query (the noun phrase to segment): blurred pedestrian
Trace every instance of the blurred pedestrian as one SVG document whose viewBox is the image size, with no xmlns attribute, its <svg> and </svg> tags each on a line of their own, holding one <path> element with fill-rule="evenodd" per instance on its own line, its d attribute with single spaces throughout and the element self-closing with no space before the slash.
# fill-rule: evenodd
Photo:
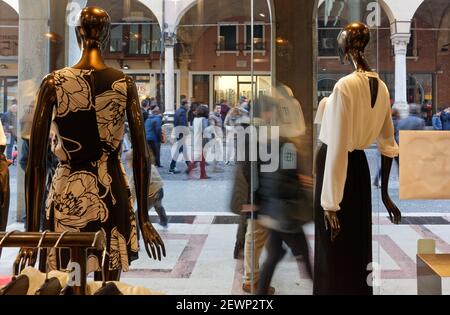
<svg viewBox="0 0 450 315">
<path fill-rule="evenodd" d="M 226 100 L 224 99 L 222 99 L 219 105 L 220 107 L 220 114 L 222 121 L 225 121 L 225 119 L 227 115 L 230 110 L 230 108 Z"/>
<path fill-rule="evenodd" d="M 162 119 L 159 107 L 155 107 L 152 111 L 150 115 L 145 122 L 145 127 L 146 139 L 150 149 L 151 149 L 155 159 L 155 163 L 157 167 L 161 167 L 160 156 L 160 151 L 162 139 Z"/>
<path fill-rule="evenodd" d="M 409 116 L 398 121 L 398 130 L 424 130 L 425 128 L 425 122 L 420 116 L 420 107 L 416 104 L 410 104 L 409 107 Z M 449 114 L 449 121 L 448 125 L 450 129 L 450 112 Z M 396 139 L 398 143 L 399 143 L 399 139 Z"/>
<path fill-rule="evenodd" d="M 2 115 L 1 119 L 4 131 L 7 139 L 6 152 L 7 159 L 12 160 L 12 154 L 13 148 L 17 139 L 17 103 L 14 99 L 13 103 L 4 115 Z"/>
<path fill-rule="evenodd" d="M 209 114 L 209 119 L 208 117 L 209 123 L 209 125 L 217 127 L 222 128 L 223 124 L 223 121 L 221 115 L 221 106 L 217 105 L 219 106 L 216 106 L 214 111 Z"/>
<path fill-rule="evenodd" d="M 148 98 L 143 99 L 141 103 L 141 111 L 145 124 L 145 122 L 149 116 L 150 100 L 151 102 L 150 98 L 146 97 Z"/>
<path fill-rule="evenodd" d="M 10 161 L 8 161 L 4 155 L 4 153 L 6 146 L 6 137 L 4 133 L 3 127 L 0 120 L 0 232 L 4 232 L 6 229 L 8 221 L 9 210 L 10 200 L 10 184 L 9 169 Z M 0 247 L 0 257 L 2 250 Z"/>
<path fill-rule="evenodd" d="M 433 129 L 436 130 L 441 130 L 443 129 L 442 125 L 441 116 L 441 112 L 439 112 L 434 115 L 433 116 L 432 121 Z"/>
<path fill-rule="evenodd" d="M 236 134 L 234 129 L 237 125 L 237 121 L 242 115 L 238 108 L 233 107 L 228 113 L 224 120 L 224 124 L 226 135 L 226 145 L 225 160 L 227 165 L 236 160 Z"/>
<path fill-rule="evenodd" d="M 258 216 L 259 223 L 268 230 L 268 237 L 266 245 L 267 253 L 267 257 L 261 268 L 258 286 L 256 294 L 265 295 L 271 293 L 270 284 L 276 267 L 287 252 L 283 247 L 283 243 L 289 247 L 297 261 L 304 263 L 309 276 L 313 278 L 312 266 L 310 260 L 308 243 L 302 226 L 313 219 L 312 213 L 313 205 L 312 195 L 313 181 L 311 176 L 301 175 L 297 169 L 283 169 L 280 167 L 276 172 L 259 172 L 259 187 L 257 192 L 259 205 Z M 291 144 L 287 138 L 284 143 L 280 143 L 280 159 L 286 159 L 288 164 L 294 154 L 298 157 L 300 152 L 298 147 L 290 152 L 283 151 L 283 146 Z M 290 147 L 295 147 L 295 145 L 290 145 Z"/>
<path fill-rule="evenodd" d="M 196 110 L 196 116 L 193 122 L 193 138 L 194 154 L 193 161 L 189 162 L 187 172 L 191 179 L 193 171 L 196 166 L 197 162 L 200 162 L 200 179 L 210 179 L 206 172 L 206 162 L 203 150 L 205 142 L 203 135 L 205 130 L 209 126 L 208 119 L 208 107 L 205 105 L 199 105 Z"/>
<path fill-rule="evenodd" d="M 186 147 L 186 139 L 181 132 L 181 134 L 177 135 L 177 147 L 171 161 L 169 170 L 169 174 L 177 174 L 181 172 L 176 168 L 179 154 L 183 153 L 184 159 L 187 166 L 189 165 L 189 158 L 188 151 Z M 188 104 L 187 100 L 184 98 L 181 103 L 181 105 L 176 111 L 174 117 L 174 123 L 175 131 L 177 127 L 188 127 L 188 117 L 187 113 L 189 108 L 187 108 Z"/>
<path fill-rule="evenodd" d="M 236 208 L 240 206 L 241 215 L 241 219 L 239 223 L 234 255 L 241 244 L 242 231 L 245 231 L 244 240 L 244 272 L 242 288 L 243 292 L 252 293 L 256 292 L 260 276 L 259 260 L 267 240 L 267 229 L 258 222 L 258 201 L 253 198 L 258 186 L 258 181 L 257 170 L 261 161 L 251 161 L 250 152 L 252 145 L 249 134 L 245 132 L 245 159 L 236 161 L 235 184 L 233 188 L 233 195 L 236 200 L 232 201 L 232 208 Z M 250 119 L 249 114 L 245 108 L 239 107 L 239 116 L 236 120 L 236 125 L 245 129 L 250 126 Z M 266 123 L 266 122 L 260 119 L 254 119 L 253 126 L 258 127 Z M 274 294 L 276 288 L 268 287 L 268 294 Z M 256 146 L 258 149 L 259 145 L 257 142 Z"/>
<path fill-rule="evenodd" d="M 159 224 L 164 227 L 168 227 L 168 218 L 165 209 L 162 204 L 162 202 L 164 195 L 163 182 L 161 177 L 156 166 L 151 162 L 151 174 L 149 183 L 148 200 L 148 211 L 150 211 L 153 207 L 159 218 Z M 134 183 L 134 177 L 131 170 L 129 179 L 130 187 L 132 198 L 132 202 L 133 206 L 136 199 L 136 193 Z M 133 158 L 133 154 L 132 149 L 125 154 L 125 158 L 127 165 L 128 169 L 132 170 Z"/>
<path fill-rule="evenodd" d="M 221 110 L 221 106 L 216 106 L 214 111 L 209 114 L 208 122 L 209 124 L 208 132 L 207 133 L 210 141 L 215 141 L 215 144 L 212 149 L 214 152 L 208 152 L 208 156 L 211 153 L 213 157 L 213 161 L 212 162 L 214 166 L 213 171 L 214 172 L 220 173 L 224 171 L 223 168 L 219 167 L 219 161 L 223 161 L 223 123 L 220 112 Z M 209 161 L 212 159 L 208 159 L 208 163 Z"/>
<path fill-rule="evenodd" d="M 441 111 L 440 117 L 442 125 L 442 130 L 450 130 L 450 108 L 448 107 Z"/>
<path fill-rule="evenodd" d="M 197 108 L 199 105 L 200 104 L 193 102 L 195 103 L 191 103 L 189 108 L 188 115 L 188 122 L 189 126 L 191 126 L 193 125 L 193 121 L 195 117 L 195 113 Z"/>
</svg>

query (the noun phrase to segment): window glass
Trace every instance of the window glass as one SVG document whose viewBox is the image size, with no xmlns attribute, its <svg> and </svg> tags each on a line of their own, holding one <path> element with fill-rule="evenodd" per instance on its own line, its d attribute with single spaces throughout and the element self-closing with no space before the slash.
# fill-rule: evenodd
<svg viewBox="0 0 450 315">
<path fill-rule="evenodd" d="M 313 189 L 321 186 L 316 157 L 322 147 L 319 124 L 314 124 L 320 101 L 331 96 L 338 81 L 355 72 L 352 64 L 340 62 L 336 37 L 349 22 L 361 21 L 369 26 L 371 39 L 365 51 L 366 61 L 388 88 L 395 139 L 404 148 L 416 149 L 393 162 L 387 192 L 404 217 L 401 225 L 391 224 L 381 193 L 381 156 L 377 142 L 352 150 L 365 155 L 370 175 L 364 172 L 367 196 L 361 202 L 370 203 L 370 237 L 365 244 L 371 244 L 371 258 L 364 269 L 375 294 L 418 294 L 416 256 L 418 239 L 435 239 L 438 252 L 450 252 L 448 233 L 449 213 L 446 182 L 449 157 L 444 140 L 432 143 L 450 129 L 450 9 L 448 0 L 303 0 L 67 0 L 20 0 L 20 13 L 17 0 L 0 0 L 0 114 L 7 139 L 5 156 L 14 162 L 9 167 L 10 185 L 9 230 L 25 228 L 25 176 L 37 92 L 44 76 L 52 72 L 77 64 L 81 55 L 75 31 L 75 15 L 80 3 L 105 9 L 111 18 L 111 35 L 102 53 L 107 67 L 119 70 L 133 79 L 137 89 L 142 117 L 153 121 L 142 130 L 158 176 L 151 176 L 150 181 L 161 178 L 149 199 L 149 218 L 166 245 L 167 255 L 160 262 L 149 258 L 140 238 L 138 259 L 131 262 L 129 271 L 122 274 L 123 282 L 170 294 L 216 294 L 220 295 L 254 293 L 261 282 L 264 262 L 279 261 L 271 282 L 276 294 L 313 294 L 313 286 L 306 263 L 318 253 L 317 220 L 323 218 L 322 208 L 313 209 L 313 199 L 322 199 Z M 129 161 L 133 147 L 130 130 L 125 125 L 123 138 L 116 139 L 130 190 L 112 202 L 124 202 L 124 210 L 137 210 L 134 180 L 134 165 Z M 284 252 L 278 243 L 268 242 L 284 235 L 277 232 L 294 234 L 297 242 L 305 234 L 302 252 L 290 251 L 280 260 L 274 253 Z M 0 279 L 9 276 L 15 253 L 7 249 L 0 260 Z M 403 141 L 401 134 L 410 129 L 430 138 L 415 147 Z M 57 163 L 46 171 L 46 194 L 50 194 Z M 121 182 L 104 176 L 95 181 L 96 185 Z M 51 128 L 52 145 L 66 137 L 57 137 L 58 130 Z M 414 184 L 409 190 L 413 199 L 403 199 L 401 190 Z M 284 221 L 284 215 L 300 214 L 307 218 Z M 123 100 L 123 95 L 113 98 L 108 93 L 112 106 Z M 186 135 L 176 134 L 176 125 L 182 125 Z M 109 132 L 117 126 L 115 121 L 102 132 Z M 100 199 L 108 195 L 115 188 L 98 194 Z M 111 108 L 107 118 L 117 115 L 116 108 Z M 112 85 L 120 95 L 120 82 Z M 65 149 L 78 151 L 71 142 Z M 405 173 L 415 177 L 405 183 Z M 122 237 L 115 235 L 118 244 L 123 246 Z M 425 196 L 439 191 L 443 193 L 436 197 Z M 341 223 L 342 230 L 349 228 L 346 222 Z M 46 212 L 41 212 L 42 221 L 46 221 Z M 77 101 L 85 94 L 76 92 Z M 74 128 L 81 133 L 88 128 Z M 256 140 L 249 137 L 256 130 Z M 131 195 L 133 204 L 126 203 Z"/>
<path fill-rule="evenodd" d="M 237 34 L 237 27 L 234 25 L 220 25 L 219 27 L 220 31 L 219 38 L 219 50 L 228 51 L 232 51 L 236 50 Z"/>
<path fill-rule="evenodd" d="M 264 25 L 254 25 L 253 42 L 255 51 L 256 50 L 264 50 Z M 250 25 L 246 25 L 246 49 L 250 51 L 251 45 L 251 27 Z"/>
</svg>

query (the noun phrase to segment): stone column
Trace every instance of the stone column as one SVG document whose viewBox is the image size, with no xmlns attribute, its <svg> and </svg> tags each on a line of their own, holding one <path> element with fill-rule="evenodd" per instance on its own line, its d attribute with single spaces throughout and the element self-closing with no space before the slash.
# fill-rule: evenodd
<svg viewBox="0 0 450 315">
<path fill-rule="evenodd" d="M 18 88 L 18 121 L 22 117 L 27 106 L 34 104 L 34 99 L 37 91 L 43 78 L 49 72 L 49 41 L 45 34 L 49 32 L 49 15 L 50 9 L 49 4 L 49 0 L 21 0 L 19 3 L 19 43 L 18 66 L 18 77 L 19 81 Z M 16 201 L 18 221 L 23 219 L 25 212 L 24 185 L 24 173 L 18 166 L 17 183 L 17 200 L 11 200 L 11 211 L 14 211 L 14 202 Z M 18 140 L 19 158 L 21 155 L 22 144 L 21 137 L 27 137 L 30 135 L 22 134 L 20 128 L 20 123 L 18 123 Z M 11 186 L 12 194 L 14 188 Z"/>
<path fill-rule="evenodd" d="M 164 37 L 164 62 L 165 66 L 164 77 L 164 104 L 165 108 L 164 117 L 166 122 L 173 122 L 173 118 L 175 110 L 175 79 L 174 56 L 174 46 L 176 42 L 176 37 L 175 33 L 166 33 Z"/>
<path fill-rule="evenodd" d="M 66 13 L 67 26 L 66 27 L 66 65 L 69 66 L 74 65 L 79 59 L 81 54 L 81 50 L 78 43 L 75 31 L 75 27 L 77 22 L 77 18 L 79 13 L 87 4 L 87 0 L 70 0 L 67 6 Z"/>
<path fill-rule="evenodd" d="M 393 34 L 391 37 L 392 43 L 394 47 L 395 61 L 395 99 L 394 108 L 398 109 L 402 118 L 408 116 L 409 112 L 409 108 L 407 100 L 407 77 L 406 60 L 407 46 L 409 42 L 410 38 L 410 34 Z"/>
</svg>

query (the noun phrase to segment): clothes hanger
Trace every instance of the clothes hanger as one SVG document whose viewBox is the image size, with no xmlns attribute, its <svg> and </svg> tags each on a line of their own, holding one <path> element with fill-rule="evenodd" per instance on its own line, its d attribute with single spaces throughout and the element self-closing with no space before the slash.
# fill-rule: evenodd
<svg viewBox="0 0 450 315">
<path fill-rule="evenodd" d="M 18 230 L 12 230 L 14 231 L 10 231 L 6 233 L 4 237 L 0 240 L 0 247 L 1 249 L 2 245 L 7 238 L 12 234 L 16 232 L 18 232 Z"/>
<path fill-rule="evenodd" d="M 27 275 L 18 275 L 20 276 L 15 276 L 13 277 L 11 282 L 1 289 L 0 290 L 0 295 L 26 295 L 28 291 L 30 280 Z M 2 245 L 6 240 L 9 236 L 18 231 L 16 230 L 8 232 L 7 232 L 4 237 L 0 240 L 0 247 L 1 249 Z"/>
<path fill-rule="evenodd" d="M 105 263 L 107 251 L 106 253 L 106 247 L 105 245 L 102 254 L 101 270 L 102 276 L 102 287 L 95 292 L 94 295 L 123 295 L 123 293 L 118 289 L 117 285 L 113 282 L 106 282 L 105 267 L 106 263 Z"/>
<path fill-rule="evenodd" d="M 51 279 L 48 278 L 49 270 L 49 266 L 48 259 L 49 255 L 47 251 L 46 260 L 46 275 L 44 283 L 35 293 L 35 295 L 59 295 L 62 289 L 61 283 L 60 282 L 58 278 L 54 277 L 50 278 Z M 64 231 L 59 237 L 54 246 L 53 247 L 54 250 L 57 250 L 58 246 L 60 242 L 68 231 Z M 41 243 L 37 245 L 40 250 L 42 249 L 41 245 L 43 238 L 41 238 L 40 242 Z M 44 231 L 44 233 L 48 232 L 49 231 Z"/>
</svg>

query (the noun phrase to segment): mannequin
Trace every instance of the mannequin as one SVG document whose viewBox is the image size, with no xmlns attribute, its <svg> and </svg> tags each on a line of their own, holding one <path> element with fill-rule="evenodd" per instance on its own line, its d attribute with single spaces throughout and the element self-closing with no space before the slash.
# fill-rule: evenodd
<svg viewBox="0 0 450 315">
<path fill-rule="evenodd" d="M 83 53 L 78 63 L 73 66 L 53 72 L 44 78 L 39 91 L 30 142 L 29 161 L 26 174 L 26 198 L 28 231 L 37 231 L 39 227 L 40 206 L 44 195 L 46 150 L 49 141 L 50 125 L 56 126 L 57 134 L 53 150 L 60 160 L 47 201 L 46 215 L 53 225 L 52 229 L 58 231 L 64 230 L 79 231 L 106 229 L 110 268 L 104 268 L 106 272 L 106 280 L 119 280 L 121 270 L 127 270 L 129 261 L 137 257 L 136 221 L 129 200 L 129 190 L 119 157 L 120 147 L 123 137 L 125 115 L 127 116 L 133 145 L 133 166 L 140 228 L 147 254 L 154 259 L 161 259 L 165 254 L 165 247 L 159 235 L 150 222 L 147 210 L 147 200 L 148 184 L 150 175 L 143 124 L 136 87 L 132 79 L 121 72 L 107 67 L 104 62 L 101 49 L 108 40 L 110 33 L 110 18 L 103 9 L 96 7 L 86 7 L 81 11 L 76 32 Z M 36 251 L 32 249 L 22 249 L 16 261 L 16 265 L 34 264 L 36 260 Z M 65 90 L 71 87 L 70 83 L 83 87 L 71 91 Z M 115 262 L 112 252 L 112 243 L 117 244 Z M 106 121 L 114 113 L 114 121 Z M 76 130 L 81 123 L 84 131 Z M 78 214 L 77 222 L 70 221 Z M 108 82 L 112 78 L 116 78 L 114 82 Z M 58 177 L 58 173 L 63 173 L 63 177 Z M 121 221 L 127 222 L 120 227 Z M 69 186 L 68 190 L 60 186 Z M 103 94 L 96 94 L 99 89 Z M 69 191 L 73 182 L 74 188 Z"/>
<path fill-rule="evenodd" d="M 322 124 L 320 139 L 323 143 L 317 155 L 317 179 L 315 203 L 316 239 L 314 289 L 314 294 L 372 294 L 372 287 L 368 282 L 369 274 L 368 267 L 372 261 L 371 218 L 372 214 L 370 182 L 370 175 L 366 158 L 363 150 L 376 140 L 382 156 L 382 199 L 392 222 L 398 224 L 401 218 L 401 213 L 388 195 L 389 176 L 393 159 L 398 153 L 398 147 L 395 142 L 387 87 L 371 69 L 364 55 L 364 51 L 370 39 L 370 32 L 367 26 L 362 23 L 352 23 L 345 27 L 338 36 L 339 53 L 342 63 L 348 61 L 353 65 L 355 72 L 339 81 L 330 97 L 321 101 L 316 121 Z"/>
<path fill-rule="evenodd" d="M 370 39 L 370 35 L 366 26 L 361 23 L 354 23 L 347 26 L 338 36 L 338 50 L 340 59 L 342 64 L 346 64 L 346 61 L 350 61 L 353 67 L 357 71 L 362 71 L 371 72 L 372 70 L 367 61 L 364 54 L 364 50 Z M 382 196 L 382 200 L 388 212 L 391 221 L 395 224 L 399 224 L 401 219 L 401 214 L 399 210 L 392 201 L 388 193 L 389 179 L 393 159 L 389 157 L 382 155 L 382 186 L 381 190 Z M 340 227 L 339 221 L 335 211 L 325 211 L 326 218 L 332 230 L 332 238 L 335 239 L 339 233 Z M 375 102 L 378 94 L 378 81 L 371 78 L 370 82 L 371 98 L 372 107 Z"/>
</svg>

